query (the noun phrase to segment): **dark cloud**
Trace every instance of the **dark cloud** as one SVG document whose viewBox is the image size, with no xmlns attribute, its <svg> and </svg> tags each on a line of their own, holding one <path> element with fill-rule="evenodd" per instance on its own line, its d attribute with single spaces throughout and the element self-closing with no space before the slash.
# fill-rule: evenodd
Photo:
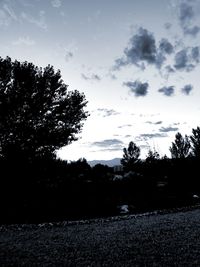
<svg viewBox="0 0 200 267">
<path fill-rule="evenodd" d="M 190 35 L 194 37 L 200 32 L 200 27 L 196 25 L 193 24 L 195 16 L 195 8 L 193 4 L 193 1 L 183 1 L 185 2 L 181 2 L 179 8 L 179 17 L 180 25 L 185 35 Z"/>
<path fill-rule="evenodd" d="M 127 59 L 129 59 L 131 63 L 136 64 L 140 61 L 145 61 L 151 64 L 155 62 L 156 58 L 156 44 L 155 39 L 152 33 L 148 32 L 146 29 L 140 28 L 138 34 L 134 35 L 131 39 L 130 42 L 130 48 L 126 48 L 124 52 L 127 57 Z"/>
<path fill-rule="evenodd" d="M 155 66 L 159 69 L 161 69 L 162 66 L 166 59 L 166 56 L 163 54 L 166 54 L 160 51 L 158 51 L 155 64 L 157 65 Z"/>
<path fill-rule="evenodd" d="M 72 57 L 73 59 L 73 53 L 69 51 L 70 52 L 66 52 L 65 57 L 65 61 L 68 62 Z"/>
<path fill-rule="evenodd" d="M 122 148 L 120 147 L 124 144 L 123 143 L 121 140 L 117 139 L 107 139 L 105 140 L 99 141 L 91 143 L 91 146 L 104 147 L 104 148 L 115 149 Z"/>
<path fill-rule="evenodd" d="M 196 47 L 189 48 L 185 48 L 181 50 L 175 54 L 175 62 L 174 66 L 176 70 L 183 70 L 188 72 L 192 70 L 196 67 L 200 60 L 200 47 L 196 46 Z"/>
<path fill-rule="evenodd" d="M 157 50 L 156 63 L 155 61 L 156 66 L 160 69 L 165 61 L 166 59 L 166 55 L 169 55 L 173 53 L 174 49 L 173 45 L 165 38 L 161 39 L 161 40 L 159 44 L 159 48 Z"/>
<path fill-rule="evenodd" d="M 146 62 L 149 64 L 154 64 L 156 60 L 156 44 L 155 39 L 152 33 L 143 28 L 139 28 L 138 33 L 133 36 L 130 40 L 129 43 L 129 47 L 124 48 L 124 52 L 125 58 L 120 58 L 116 60 L 115 64 L 115 68 L 118 69 L 123 66 L 131 64 L 135 65 L 139 67 L 143 68 L 143 66 L 140 62 Z"/>
<path fill-rule="evenodd" d="M 153 122 L 151 121 L 146 121 L 146 123 L 156 125 L 162 124 L 162 121 Z"/>
<path fill-rule="evenodd" d="M 196 46 L 197 47 L 193 47 L 191 50 L 191 56 L 192 60 L 196 62 L 197 63 L 199 63 L 200 61 L 200 47 Z"/>
<path fill-rule="evenodd" d="M 101 77 L 100 76 L 96 74 L 86 75 L 82 73 L 81 76 L 84 80 L 88 80 L 99 81 L 101 80 Z"/>
<path fill-rule="evenodd" d="M 162 93 L 166 96 L 172 96 L 174 93 L 174 86 L 167 86 L 169 87 L 165 86 L 161 88 L 157 91 L 161 93 Z"/>
<path fill-rule="evenodd" d="M 164 38 L 162 39 L 161 40 L 159 46 L 159 50 L 164 53 L 166 54 L 170 54 L 173 53 L 174 48 L 172 44 L 165 38 Z"/>
<path fill-rule="evenodd" d="M 169 65 L 168 64 L 165 68 L 165 70 L 166 70 L 168 74 L 176 72 L 175 71 L 175 69 L 173 68 Z"/>
<path fill-rule="evenodd" d="M 189 59 L 188 52 L 187 54 L 187 49 L 182 49 L 182 50 L 176 53 L 175 58 L 175 63 L 174 67 L 178 70 L 182 70 L 191 71 L 194 67 L 194 65 L 189 63 L 190 60 Z"/>
<path fill-rule="evenodd" d="M 148 92 L 148 90 L 149 84 L 147 83 L 143 83 L 139 81 L 132 82 L 130 81 L 128 82 L 124 82 L 123 85 L 129 87 L 131 92 L 133 92 L 134 93 L 136 97 L 142 96 L 146 96 Z"/>
<path fill-rule="evenodd" d="M 112 116 L 121 114 L 113 109 L 99 108 L 96 110 L 101 113 L 100 114 L 104 117 Z"/>
<path fill-rule="evenodd" d="M 194 87 L 190 84 L 187 85 L 186 85 L 181 89 L 182 93 L 186 94 L 184 95 L 189 95 L 193 88 Z"/>
<path fill-rule="evenodd" d="M 178 127 L 174 127 L 168 126 L 170 127 L 162 127 L 158 130 L 161 132 L 166 132 L 164 133 L 173 131 L 177 131 L 180 129 Z"/>
<path fill-rule="evenodd" d="M 122 67 L 128 65 L 134 65 L 141 68 L 143 71 L 145 68 L 145 63 L 153 65 L 160 69 L 166 59 L 166 55 L 170 55 L 173 52 L 174 48 L 172 44 L 165 38 L 164 38 L 160 40 L 158 48 L 156 45 L 156 41 L 154 35 L 146 29 L 142 28 L 139 28 L 138 32 L 134 35 L 132 37 L 129 42 L 129 46 L 124 49 L 124 57 L 117 59 L 115 62 L 114 70 L 118 70 Z"/>
</svg>

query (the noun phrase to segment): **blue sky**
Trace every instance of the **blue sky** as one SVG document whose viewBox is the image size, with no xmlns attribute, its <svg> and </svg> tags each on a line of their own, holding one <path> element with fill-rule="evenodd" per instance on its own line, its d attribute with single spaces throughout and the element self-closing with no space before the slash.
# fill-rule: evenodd
<svg viewBox="0 0 200 267">
<path fill-rule="evenodd" d="M 199 83 L 200 63 L 200 0 L 194 0 L 139 0 L 100 0 L 0 0 L 0 57 L 10 56 L 14 60 L 29 61 L 39 66 L 44 67 L 49 64 L 53 65 L 55 69 L 60 69 L 64 82 L 69 85 L 69 90 L 77 89 L 86 95 L 90 116 L 85 123 L 78 141 L 58 151 L 58 155 L 64 159 L 73 160 L 83 157 L 89 160 L 96 159 L 110 159 L 116 157 L 122 157 L 122 149 L 127 146 L 130 141 L 134 141 L 141 148 L 142 156 L 146 155 L 149 148 L 155 148 L 162 155 L 169 154 L 169 148 L 177 131 L 186 134 L 191 134 L 191 130 L 199 125 L 200 109 L 200 87 Z"/>
</svg>

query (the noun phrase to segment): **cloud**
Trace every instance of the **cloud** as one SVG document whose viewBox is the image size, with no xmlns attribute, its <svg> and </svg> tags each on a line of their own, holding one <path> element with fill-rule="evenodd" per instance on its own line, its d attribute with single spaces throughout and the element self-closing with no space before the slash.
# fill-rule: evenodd
<svg viewBox="0 0 200 267">
<path fill-rule="evenodd" d="M 102 148 L 103 146 L 103 148 L 116 149 L 121 149 L 121 148 L 123 144 L 123 142 L 121 140 L 117 139 L 107 139 L 105 140 L 99 141 L 91 143 L 91 146 L 94 146 Z"/>
<path fill-rule="evenodd" d="M 141 27 L 140 29 L 139 27 L 138 33 L 133 36 L 130 40 L 129 43 L 129 47 L 124 48 L 124 52 L 125 58 L 120 58 L 116 60 L 115 65 L 116 69 L 118 69 L 123 66 L 131 64 L 135 65 L 139 67 L 142 67 L 141 61 L 146 62 L 149 64 L 154 64 L 156 60 L 156 44 L 155 39 L 152 33 L 151 33 L 147 30 Z"/>
<path fill-rule="evenodd" d="M 3 7 L 4 9 L 7 13 L 11 19 L 17 21 L 18 19 L 14 11 L 11 7 L 6 4 L 4 4 Z"/>
<path fill-rule="evenodd" d="M 186 85 L 181 89 L 182 93 L 186 94 L 184 95 L 189 95 L 193 88 L 194 87 L 190 84 L 187 85 Z"/>
<path fill-rule="evenodd" d="M 133 137 L 130 135 L 126 135 L 123 137 L 128 138 Z"/>
<path fill-rule="evenodd" d="M 124 50 L 124 56 L 120 58 L 117 59 L 113 68 L 115 70 L 120 70 L 120 68 L 129 65 L 134 65 L 138 67 L 143 70 L 146 68 L 146 64 L 150 64 L 155 66 L 159 69 L 162 67 L 167 58 L 165 57 L 170 55 L 174 52 L 174 48 L 173 46 L 166 38 L 162 38 L 159 43 L 159 44 L 158 48 L 156 45 L 156 41 L 154 35 L 146 29 L 140 27 L 137 33 L 130 38 L 129 43 L 129 44 Z"/>
<path fill-rule="evenodd" d="M 129 87 L 130 89 L 130 91 L 134 93 L 136 97 L 142 96 L 146 96 L 148 92 L 148 90 L 149 84 L 147 83 L 143 83 L 137 80 L 138 81 L 133 82 L 129 81 L 128 82 L 124 82 L 123 85 Z"/>
<path fill-rule="evenodd" d="M 172 24 L 168 22 L 164 24 L 164 28 L 167 30 L 171 29 L 172 25 Z"/>
<path fill-rule="evenodd" d="M 60 8 L 62 3 L 61 0 L 52 0 L 51 2 L 52 6 L 56 8 Z"/>
<path fill-rule="evenodd" d="M 0 8 L 0 26 L 9 26 L 11 22 L 16 21 L 18 21 L 18 18 L 15 13 L 13 9 L 5 3 L 2 6 L 1 10 Z"/>
<path fill-rule="evenodd" d="M 100 112 L 100 114 L 104 117 L 106 117 L 113 116 L 121 114 L 113 109 L 100 108 L 96 110 L 99 112 Z"/>
<path fill-rule="evenodd" d="M 183 70 L 188 72 L 192 70 L 196 67 L 200 60 L 200 47 L 196 46 L 191 48 L 192 47 L 185 48 L 181 50 L 175 54 L 175 62 L 174 66 L 176 70 Z"/>
<path fill-rule="evenodd" d="M 39 12 L 39 18 L 34 17 L 31 15 L 24 12 L 21 13 L 21 15 L 22 19 L 26 20 L 28 22 L 35 25 L 40 28 L 44 30 L 48 29 L 47 28 L 45 13 L 45 11 L 41 10 Z"/>
<path fill-rule="evenodd" d="M 192 60 L 196 62 L 197 63 L 199 63 L 200 61 L 200 47 L 196 46 L 197 47 L 193 47 L 191 50 L 191 56 Z"/>
<path fill-rule="evenodd" d="M 165 133 L 154 133 L 152 134 L 140 134 L 140 135 L 136 137 L 136 141 L 146 141 L 146 139 L 160 138 L 167 137 L 167 134 Z"/>
<path fill-rule="evenodd" d="M 144 63 L 153 65 L 160 69 L 165 61 L 167 56 L 171 55 L 173 53 L 174 49 L 173 45 L 165 38 L 162 38 L 159 43 L 159 45 L 157 48 L 156 44 L 156 40 L 153 34 L 146 29 L 140 27 L 137 33 L 130 38 L 128 48 L 127 46 L 124 50 L 124 56 L 120 58 L 117 59 L 113 68 L 115 70 L 120 70 L 121 67 L 129 65 L 134 65 L 142 69 L 143 71 L 146 67 Z"/>
<path fill-rule="evenodd" d="M 195 9 L 194 4 L 193 6 L 194 1 L 182 1 L 179 6 L 179 19 L 180 25 L 182 29 L 184 34 L 186 35 L 190 35 L 194 37 L 200 32 L 200 27 L 196 25 L 193 24 L 195 16 Z"/>
<path fill-rule="evenodd" d="M 118 126 L 119 130 L 120 129 L 128 127 L 132 127 L 132 125 L 130 124 L 126 124 Z"/>
<path fill-rule="evenodd" d="M 6 14 L 5 10 L 1 9 L 0 10 L 0 26 L 8 26 L 11 22 L 12 21 L 10 17 Z"/>
<path fill-rule="evenodd" d="M 69 51 L 67 51 L 65 55 L 65 61 L 68 62 L 69 62 L 70 59 L 73 58 L 73 53 Z"/>
<path fill-rule="evenodd" d="M 31 46 L 35 45 L 35 41 L 30 38 L 29 36 L 24 36 L 26 37 L 20 37 L 16 40 L 11 43 L 14 45 L 18 45 L 16 46 L 21 45 Z"/>
<path fill-rule="evenodd" d="M 180 4 L 179 11 L 179 15 L 180 23 L 185 26 L 191 23 L 192 20 L 194 16 L 194 12 L 193 7 L 188 3 L 190 2 L 183 2 Z"/>
<path fill-rule="evenodd" d="M 175 58 L 175 63 L 174 67 L 178 70 L 182 70 L 191 71 L 194 67 L 194 65 L 189 63 L 189 59 L 187 51 L 187 49 L 182 49 L 182 50 L 176 53 Z"/>
<path fill-rule="evenodd" d="M 165 68 L 165 69 L 168 74 L 175 73 L 175 69 L 173 68 L 169 65 L 168 64 Z"/>
<path fill-rule="evenodd" d="M 174 49 L 173 45 L 165 38 L 161 39 L 159 46 L 159 50 L 164 53 L 167 54 L 172 54 Z"/>
<path fill-rule="evenodd" d="M 166 96 L 172 96 L 174 93 L 174 86 L 167 86 L 169 87 L 165 86 L 161 88 L 157 91 L 161 93 L 162 93 Z"/>
<path fill-rule="evenodd" d="M 170 127 L 162 127 L 158 130 L 161 132 L 166 132 L 164 133 L 173 131 L 177 131 L 180 129 L 178 127 L 174 127 L 168 126 Z"/>
<path fill-rule="evenodd" d="M 146 123 L 156 125 L 162 124 L 162 121 L 153 122 L 151 121 L 146 121 Z"/>
<path fill-rule="evenodd" d="M 185 34 L 190 35 L 194 37 L 196 37 L 196 36 L 200 31 L 200 27 L 198 26 L 194 26 L 190 28 L 185 28 L 184 31 Z"/>
<path fill-rule="evenodd" d="M 170 55 L 174 52 L 174 48 L 173 46 L 166 38 L 162 38 L 160 42 L 159 43 L 159 47 L 157 48 L 157 52 L 155 64 L 159 70 L 161 68 L 163 64 L 166 60 L 167 58 L 165 57 Z"/>
<path fill-rule="evenodd" d="M 81 76 L 84 80 L 88 80 L 99 81 L 101 80 L 101 77 L 99 75 L 95 74 L 91 74 L 90 76 L 88 75 L 86 75 L 82 73 Z"/>
</svg>

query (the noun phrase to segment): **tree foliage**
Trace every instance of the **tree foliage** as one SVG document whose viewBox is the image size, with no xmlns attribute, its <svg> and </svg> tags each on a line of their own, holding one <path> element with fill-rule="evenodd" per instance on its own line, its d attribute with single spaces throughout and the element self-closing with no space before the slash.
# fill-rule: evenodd
<svg viewBox="0 0 200 267">
<path fill-rule="evenodd" d="M 187 135 L 186 134 L 184 138 L 181 133 L 178 132 L 175 136 L 175 140 L 176 141 L 172 142 L 172 146 L 169 149 L 171 153 L 172 158 L 184 158 L 188 157 L 190 153 L 190 149 L 191 145 L 190 146 L 190 141 Z"/>
<path fill-rule="evenodd" d="M 154 150 L 154 151 L 150 149 L 148 152 L 146 159 L 147 164 L 148 163 L 152 163 L 155 162 L 155 161 L 160 159 L 160 156 L 158 152 Z"/>
<path fill-rule="evenodd" d="M 0 155 L 4 157 L 8 157 L 12 155 L 18 156 L 22 154 L 28 157 L 48 155 L 53 155 L 56 150 L 68 144 L 77 139 L 76 134 L 78 134 L 83 126 L 82 121 L 86 119 L 89 114 L 83 110 L 87 103 L 85 96 L 77 91 L 68 91 L 68 86 L 62 81 L 60 71 L 54 71 L 53 67 L 49 65 L 43 69 L 38 67 L 31 63 L 25 62 L 13 61 L 8 57 L 4 59 L 0 58 Z"/>
<path fill-rule="evenodd" d="M 129 144 L 128 148 L 124 148 L 123 151 L 124 152 L 123 157 L 121 160 L 121 163 L 125 168 L 130 169 L 131 169 L 133 165 L 139 161 L 140 152 L 140 148 L 133 142 L 131 141 Z"/>
<path fill-rule="evenodd" d="M 197 129 L 192 129 L 192 135 L 190 137 L 192 144 L 192 152 L 193 156 L 198 157 L 196 158 L 200 158 L 200 127 L 195 128 Z"/>
</svg>

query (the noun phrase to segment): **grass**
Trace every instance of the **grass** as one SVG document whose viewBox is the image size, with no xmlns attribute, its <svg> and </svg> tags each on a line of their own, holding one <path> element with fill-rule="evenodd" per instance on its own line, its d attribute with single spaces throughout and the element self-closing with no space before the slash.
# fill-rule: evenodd
<svg viewBox="0 0 200 267">
<path fill-rule="evenodd" d="M 200 266 L 200 208 L 190 209 L 192 210 L 185 209 L 181 211 L 168 213 L 160 212 L 147 213 L 143 215 L 133 215 L 121 216 L 110 218 L 71 222 L 22 225 L 18 224 L 14 225 L 0 226 L 0 266 L 87 266 L 190 266 Z"/>
</svg>

